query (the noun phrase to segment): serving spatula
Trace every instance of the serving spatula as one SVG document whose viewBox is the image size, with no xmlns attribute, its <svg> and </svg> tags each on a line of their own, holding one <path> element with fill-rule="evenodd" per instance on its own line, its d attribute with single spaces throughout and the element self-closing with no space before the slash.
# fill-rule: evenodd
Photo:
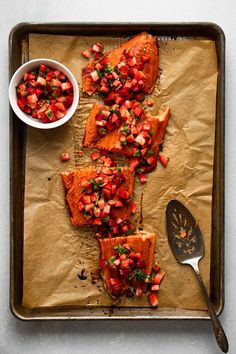
<svg viewBox="0 0 236 354">
<path fill-rule="evenodd" d="M 201 277 L 198 264 L 200 260 L 204 255 L 204 242 L 202 234 L 196 221 L 189 211 L 182 203 L 177 200 L 171 200 L 168 204 L 166 209 L 167 229 L 169 243 L 172 251 L 177 260 L 182 264 L 190 265 L 194 270 L 199 283 L 208 308 L 211 321 L 216 339 L 219 346 L 223 352 L 227 353 L 229 348 L 227 337 L 212 305 L 204 284 L 202 277 Z"/>
</svg>

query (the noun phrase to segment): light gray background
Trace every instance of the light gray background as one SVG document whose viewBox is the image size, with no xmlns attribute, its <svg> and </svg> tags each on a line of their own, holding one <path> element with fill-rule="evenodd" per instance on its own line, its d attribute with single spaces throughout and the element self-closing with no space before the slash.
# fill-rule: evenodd
<svg viewBox="0 0 236 354">
<path fill-rule="evenodd" d="M 228 335 L 230 346 L 230 353 L 236 353 L 236 279 L 235 275 L 236 263 L 236 231 L 235 224 L 236 190 L 235 186 L 236 180 L 236 141 L 235 137 L 236 127 L 236 7 L 235 0 L 166 0 L 160 1 L 156 0 L 99 0 L 93 1 L 83 0 L 0 0 L 1 9 L 0 14 L 0 105 L 1 109 L 0 126 L 0 169 L 1 173 L 0 188 L 0 207 L 1 211 L 0 230 L 0 354 L 9 354 L 33 354 L 92 353 L 153 353 L 170 354 L 174 353 L 189 354 L 207 354 L 220 353 L 215 342 L 209 322 L 196 321 L 180 322 L 176 321 L 162 322 L 131 321 L 123 322 L 50 322 L 27 323 L 19 321 L 12 316 L 9 309 L 9 195 L 9 142 L 8 89 L 8 36 L 12 27 L 20 22 L 50 22 L 54 21 L 75 22 L 91 22 L 95 21 L 104 22 L 176 22 L 207 21 L 214 22 L 221 26 L 225 33 L 227 42 L 226 49 L 226 140 L 225 169 L 226 191 L 225 215 L 226 259 L 226 302 L 224 311 L 220 318 Z"/>
</svg>

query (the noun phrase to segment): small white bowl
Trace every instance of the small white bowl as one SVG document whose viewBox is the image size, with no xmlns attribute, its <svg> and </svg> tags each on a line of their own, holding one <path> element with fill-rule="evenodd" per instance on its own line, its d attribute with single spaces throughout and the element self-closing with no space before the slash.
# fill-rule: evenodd
<svg viewBox="0 0 236 354">
<path fill-rule="evenodd" d="M 62 64 L 54 60 L 42 58 L 38 58 L 27 62 L 17 69 L 11 79 L 9 87 L 9 98 L 11 106 L 16 115 L 20 118 L 23 122 L 32 127 L 43 129 L 49 129 L 58 127 L 62 125 L 68 121 L 72 116 L 76 110 L 78 106 L 79 98 L 79 87 L 77 82 L 74 76 L 69 69 Z M 42 123 L 40 119 L 36 119 L 31 117 L 31 115 L 25 113 L 19 108 L 17 104 L 17 100 L 16 87 L 22 78 L 25 73 L 39 66 L 40 64 L 44 64 L 49 67 L 61 71 L 69 80 L 73 86 L 73 101 L 71 106 L 67 110 L 66 115 L 62 118 L 54 122 L 46 123 Z"/>
</svg>

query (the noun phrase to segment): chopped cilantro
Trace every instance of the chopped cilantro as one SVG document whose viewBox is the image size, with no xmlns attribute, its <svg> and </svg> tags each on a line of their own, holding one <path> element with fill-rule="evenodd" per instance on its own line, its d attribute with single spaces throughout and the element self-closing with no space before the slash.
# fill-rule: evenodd
<svg viewBox="0 0 236 354">
<path fill-rule="evenodd" d="M 114 68 L 108 65 L 106 66 L 104 71 L 109 74 L 110 72 L 111 74 L 114 70 Z"/>
<path fill-rule="evenodd" d="M 152 151 L 151 149 L 147 151 L 147 155 L 149 156 L 153 156 L 154 153 L 153 150 Z"/>
<path fill-rule="evenodd" d="M 133 155 L 134 157 L 138 157 L 142 155 L 141 154 L 140 150 L 138 150 L 134 152 Z"/>
<path fill-rule="evenodd" d="M 128 252 L 129 251 L 125 249 L 122 245 L 117 245 L 119 246 L 115 246 L 114 249 L 114 250 L 118 251 L 119 254 L 127 254 Z"/>
<path fill-rule="evenodd" d="M 111 256 L 109 259 L 108 263 L 109 263 L 112 267 L 116 258 L 115 256 Z"/>
<path fill-rule="evenodd" d="M 135 276 L 138 280 L 143 281 L 144 281 L 144 279 L 145 275 L 143 270 L 139 269 L 140 270 L 136 270 L 134 273 L 134 278 Z"/>
<path fill-rule="evenodd" d="M 98 70 L 97 69 L 97 73 L 99 77 L 99 78 L 103 78 L 104 74 L 102 71 Z"/>
<path fill-rule="evenodd" d="M 153 136 L 154 135 L 154 131 L 152 130 L 149 132 L 150 136 Z"/>
<path fill-rule="evenodd" d="M 121 132 L 126 135 L 129 133 L 129 128 L 125 125 L 123 125 L 121 129 Z"/>
<path fill-rule="evenodd" d="M 129 229 L 124 233 L 127 235 L 132 235 L 135 231 L 135 229 Z"/>
</svg>

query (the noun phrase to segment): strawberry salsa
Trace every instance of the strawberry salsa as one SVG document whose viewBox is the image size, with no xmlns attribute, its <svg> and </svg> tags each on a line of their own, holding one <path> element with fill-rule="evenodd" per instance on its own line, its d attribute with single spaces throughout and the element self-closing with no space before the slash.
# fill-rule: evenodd
<svg viewBox="0 0 236 354">
<path fill-rule="evenodd" d="M 108 57 L 103 54 L 104 45 L 97 43 L 91 48 L 95 53 L 100 55 L 94 65 L 94 69 L 90 74 L 92 79 L 98 86 L 98 90 L 104 99 L 105 107 L 95 116 L 98 136 L 101 138 L 114 130 L 119 130 L 120 136 L 119 140 L 121 145 L 133 150 L 133 156 L 129 159 L 130 167 L 139 174 L 139 179 L 141 183 L 146 183 L 147 178 L 143 172 L 149 172 L 156 168 L 158 156 L 152 149 L 153 139 L 153 131 L 150 122 L 145 117 L 145 110 L 148 106 L 152 106 L 153 102 L 149 100 L 144 101 L 145 87 L 146 76 L 143 71 L 145 67 L 150 61 L 150 55 L 148 54 L 135 57 L 135 50 L 131 48 L 124 50 L 120 57 L 118 64 L 114 67 L 108 66 Z M 165 167 L 168 161 L 162 156 L 159 160 Z"/>
<path fill-rule="evenodd" d="M 57 70 L 50 68 L 42 63 L 40 66 L 30 72 L 26 72 L 16 88 L 17 96 L 17 104 L 21 110 L 36 119 L 40 119 L 42 123 L 48 123 L 56 121 L 62 118 L 66 115 L 67 109 L 72 105 L 73 99 L 73 85 L 63 73 Z"/>
<path fill-rule="evenodd" d="M 131 48 L 124 51 L 120 57 L 120 61 L 114 68 L 108 65 L 108 60 L 107 56 L 104 56 L 95 63 L 95 70 L 90 74 L 93 81 L 99 85 L 99 93 L 103 95 L 105 105 L 111 105 L 115 103 L 119 105 L 125 101 L 125 99 L 141 101 L 144 97 L 146 76 L 142 70 L 144 69 L 146 63 L 150 62 L 150 55 L 142 55 L 140 59 L 136 59 L 134 50 Z"/>
<path fill-rule="evenodd" d="M 154 131 L 153 130 L 150 121 L 146 120 L 142 120 L 142 116 L 144 108 L 136 101 L 125 100 L 123 104 L 119 107 L 116 103 L 110 107 L 106 107 L 95 116 L 98 135 L 101 137 L 115 129 L 119 129 L 120 134 L 119 139 L 121 146 L 129 148 L 129 153 L 132 149 L 132 156 L 129 161 L 132 171 L 136 170 L 137 173 L 149 172 L 155 168 L 157 164 L 157 157 L 152 149 Z"/>
<path fill-rule="evenodd" d="M 96 236 L 99 237 L 112 237 L 123 234 L 129 235 L 135 232 L 135 228 L 133 224 L 120 218 L 116 218 L 114 213 L 117 208 L 122 208 L 131 203 L 131 212 L 135 212 L 135 203 L 131 202 L 131 196 L 127 189 L 121 186 L 126 179 L 120 168 L 114 169 L 103 167 L 102 169 L 98 169 L 94 178 L 87 179 L 86 177 L 82 177 L 80 183 L 81 183 L 82 195 L 79 201 L 78 206 L 79 211 L 83 213 L 86 223 L 99 226 Z"/>
<path fill-rule="evenodd" d="M 140 252 L 136 252 L 128 243 L 125 243 L 115 246 L 112 256 L 107 260 L 101 259 L 101 268 L 109 270 L 109 285 L 110 292 L 113 297 L 119 297 L 120 295 L 124 295 L 132 299 L 139 297 L 146 293 L 152 306 L 158 306 L 157 292 L 158 292 L 160 283 L 165 274 L 164 272 L 160 272 L 160 267 L 158 263 L 153 267 L 150 275 L 145 274 L 145 262 Z"/>
</svg>

